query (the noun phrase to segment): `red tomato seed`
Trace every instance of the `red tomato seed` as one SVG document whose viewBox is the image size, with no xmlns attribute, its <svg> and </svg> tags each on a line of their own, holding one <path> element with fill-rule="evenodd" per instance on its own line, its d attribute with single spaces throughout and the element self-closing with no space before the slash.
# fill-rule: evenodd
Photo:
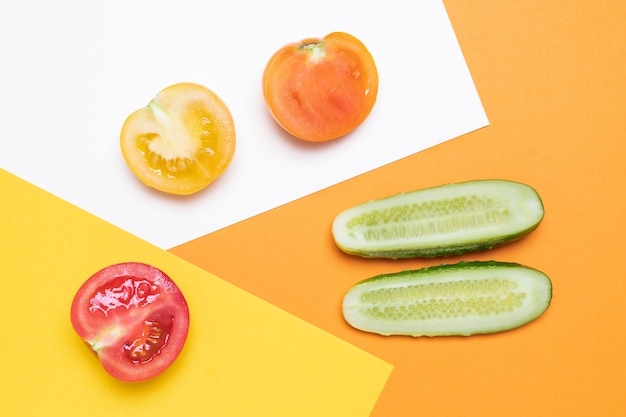
<svg viewBox="0 0 626 417">
<path fill-rule="evenodd" d="M 161 350 L 167 343 L 168 338 L 171 331 L 174 318 L 164 316 L 157 320 L 150 319 L 144 321 L 143 330 L 140 337 L 131 342 L 126 342 L 123 346 L 124 352 L 131 361 L 135 363 L 144 363 L 149 361 L 159 354 Z"/>
</svg>

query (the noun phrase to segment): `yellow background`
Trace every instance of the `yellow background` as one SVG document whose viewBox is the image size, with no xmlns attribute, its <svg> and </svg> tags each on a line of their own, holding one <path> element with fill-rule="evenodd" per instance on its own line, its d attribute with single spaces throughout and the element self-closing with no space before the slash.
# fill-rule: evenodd
<svg viewBox="0 0 626 417">
<path fill-rule="evenodd" d="M 428 415 L 452 417 L 591 416 L 626 416 L 626 262 L 626 164 L 626 3 L 618 1 L 448 0 L 444 2 L 490 121 L 489 126 L 171 250 L 202 267 L 395 365 L 390 379 L 374 409 L 372 417 L 409 417 Z M 365 260 L 343 255 L 333 245 L 329 227 L 335 215 L 345 208 L 362 201 L 412 189 L 477 178 L 505 178 L 533 185 L 543 198 L 547 215 L 537 231 L 522 241 L 490 252 L 447 259 L 448 263 L 464 259 L 493 259 L 518 262 L 540 269 L 553 279 L 554 299 L 546 314 L 528 326 L 506 333 L 479 337 L 426 339 L 388 338 L 356 332 L 342 321 L 339 304 L 346 289 L 359 280 L 380 273 L 435 264 L 441 260 Z"/>
<path fill-rule="evenodd" d="M 3 198 L 0 213 L 0 262 L 2 274 L 0 281 L 0 308 L 2 339 L 0 343 L 0 416 L 220 416 L 225 417 L 248 416 L 368 416 L 391 370 L 390 365 L 262 300 L 43 191 L 0 169 Z M 73 330 L 70 321 L 70 306 L 75 293 L 87 278 L 105 266 L 124 261 L 145 262 L 160 268 L 173 278 L 184 293 L 190 308 L 190 333 L 181 355 L 164 373 L 147 382 L 132 384 L 116 381 L 102 369 L 99 362 Z"/>
</svg>

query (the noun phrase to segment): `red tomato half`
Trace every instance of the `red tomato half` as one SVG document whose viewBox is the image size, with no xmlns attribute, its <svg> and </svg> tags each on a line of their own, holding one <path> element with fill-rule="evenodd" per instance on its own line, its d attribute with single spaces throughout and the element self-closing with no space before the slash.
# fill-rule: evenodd
<svg viewBox="0 0 626 417">
<path fill-rule="evenodd" d="M 109 266 L 97 272 L 82 285 L 75 296 L 71 308 L 71 321 L 75 330 L 97 355 L 106 371 L 117 379 L 133 382 L 149 379 L 162 372 L 173 363 L 181 351 L 186 340 L 189 326 L 189 312 L 185 298 L 174 282 L 162 271 L 152 266 L 140 263 L 129 262 Z"/>
<path fill-rule="evenodd" d="M 357 128 L 369 115 L 376 101 L 378 89 L 378 73 L 373 57 L 363 43 L 353 36 L 342 32 L 334 32 L 322 38 L 306 39 L 299 42 L 286 45 L 278 50 L 270 59 L 265 68 L 262 82 L 265 101 L 272 115 L 279 125 L 292 135 L 304 140 L 316 142 L 332 140 L 347 134 Z"/>
</svg>

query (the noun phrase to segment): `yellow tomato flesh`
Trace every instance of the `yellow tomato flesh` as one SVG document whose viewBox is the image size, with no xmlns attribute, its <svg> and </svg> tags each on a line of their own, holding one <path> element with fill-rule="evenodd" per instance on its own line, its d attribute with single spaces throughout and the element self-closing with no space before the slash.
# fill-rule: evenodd
<svg viewBox="0 0 626 417">
<path fill-rule="evenodd" d="M 289 133 L 301 139 L 317 142 L 335 139 L 353 131 L 368 117 L 375 103 L 378 90 L 378 74 L 374 59 L 363 43 L 351 35 L 336 31 L 320 39 L 307 39 L 283 47 L 274 54 L 266 66 L 263 76 L 263 90 L 266 103 L 274 119 Z"/>
<path fill-rule="evenodd" d="M 120 142 L 123 156 L 130 169 L 145 185 L 170 194 L 186 195 L 202 190 L 218 178 L 230 164 L 234 154 L 236 142 L 234 122 L 227 106 L 213 91 L 201 85 L 192 83 L 180 83 L 165 88 L 145 107 L 134 112 L 125 121 L 122 129 Z"/>
</svg>

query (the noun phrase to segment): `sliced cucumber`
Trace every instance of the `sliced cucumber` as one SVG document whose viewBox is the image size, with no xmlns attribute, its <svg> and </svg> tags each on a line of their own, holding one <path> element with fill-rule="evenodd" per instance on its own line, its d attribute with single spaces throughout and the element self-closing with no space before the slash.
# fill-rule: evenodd
<svg viewBox="0 0 626 417">
<path fill-rule="evenodd" d="M 343 314 L 346 321 L 356 329 L 384 335 L 433 336 L 465 336 L 501 332 L 519 327 L 535 319 L 544 313 L 550 304 L 552 293 L 552 285 L 549 277 L 537 270 L 514 263 L 474 261 L 463 262 L 376 276 L 358 283 L 347 292 L 343 300 Z"/>
<path fill-rule="evenodd" d="M 338 247 L 346 253 L 367 257 L 401 258 L 446 256 L 481 250 L 489 249 L 520 238 L 537 228 L 544 215 L 543 204 L 537 192 L 530 186 L 516 182 L 501 180 L 476 180 L 418 190 L 364 203 L 345 210 L 336 217 L 332 226 L 333 237 Z"/>
</svg>

